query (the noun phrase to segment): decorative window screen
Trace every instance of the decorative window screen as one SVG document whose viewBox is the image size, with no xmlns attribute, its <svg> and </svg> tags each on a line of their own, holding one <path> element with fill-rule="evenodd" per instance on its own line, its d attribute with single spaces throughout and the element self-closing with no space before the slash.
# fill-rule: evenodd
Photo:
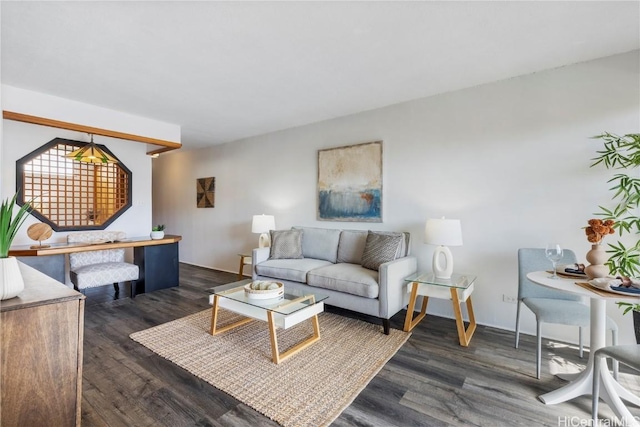
<svg viewBox="0 0 640 427">
<path fill-rule="evenodd" d="M 18 203 L 22 205 L 26 201 L 33 200 L 34 209 L 32 214 L 50 225 L 57 231 L 104 229 L 127 209 L 131 206 L 131 173 L 121 162 L 108 164 L 83 163 L 64 156 L 87 143 L 56 138 L 16 162 L 18 199 Z M 99 144 L 100 148 L 113 155 L 105 146 Z"/>
</svg>

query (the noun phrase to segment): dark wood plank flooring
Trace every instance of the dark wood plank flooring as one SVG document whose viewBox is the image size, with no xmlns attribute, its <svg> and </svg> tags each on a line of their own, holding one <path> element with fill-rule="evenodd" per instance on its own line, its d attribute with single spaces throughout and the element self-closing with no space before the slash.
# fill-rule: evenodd
<svg viewBox="0 0 640 427">
<path fill-rule="evenodd" d="M 556 426 L 585 425 L 590 415 L 590 397 L 582 397 L 567 403 L 548 406 L 541 403 L 535 396 L 559 388 L 564 382 L 551 373 L 579 371 L 587 360 L 579 359 L 576 346 L 543 340 L 543 378 L 535 380 L 535 338 L 522 335 L 520 349 L 513 349 L 514 332 L 479 326 L 468 349 L 458 345 L 455 323 L 450 319 L 426 316 L 408 341 L 332 425 L 337 426 L 443 426 L 466 425 L 489 426 Z M 237 280 L 234 274 L 181 264 L 179 287 L 128 298 L 128 287 L 122 286 L 118 295 L 110 286 L 87 290 L 85 322 L 82 420 L 83 426 L 272 426 L 276 424 L 240 402 L 130 340 L 129 334 L 209 308 L 207 288 Z M 620 381 L 636 393 L 640 392 L 640 377 L 623 368 Z M 392 318 L 392 327 L 401 329 L 406 311 L 402 311 Z M 330 311 L 366 320 L 373 319 L 330 307 Z M 601 416 L 611 417 L 612 413 L 606 404 L 601 404 Z M 640 408 L 630 407 L 632 413 L 640 417 Z"/>
</svg>

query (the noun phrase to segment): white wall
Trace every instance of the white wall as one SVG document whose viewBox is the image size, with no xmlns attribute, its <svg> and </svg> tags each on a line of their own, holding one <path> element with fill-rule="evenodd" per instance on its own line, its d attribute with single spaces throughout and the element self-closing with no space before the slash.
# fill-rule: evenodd
<svg viewBox="0 0 640 427">
<path fill-rule="evenodd" d="M 601 143 L 588 137 L 607 131 L 623 134 L 640 131 L 640 102 L 639 51 L 454 92 L 200 150 L 165 154 L 153 161 L 153 222 L 166 223 L 168 232 L 183 235 L 180 252 L 181 261 L 236 272 L 239 253 L 255 247 L 258 237 L 250 232 L 251 215 L 263 213 L 275 215 L 277 228 L 282 229 L 295 225 L 410 231 L 413 237 L 412 252 L 418 257 L 420 269 L 429 269 L 433 248 L 422 243 L 425 219 L 444 215 L 462 220 L 464 246 L 452 248 L 458 271 L 478 274 L 473 301 L 478 322 L 507 329 L 514 329 L 516 305 L 503 302 L 503 295 L 517 296 L 517 249 L 521 247 L 541 247 L 552 240 L 574 249 L 581 259 L 590 248 L 582 229 L 600 205 L 610 203 L 607 180 L 613 173 L 588 167 Z M 375 140 L 384 140 L 383 224 L 316 222 L 317 150 Z M 195 179 L 216 176 L 216 199 L 214 209 L 196 209 Z M 621 326 L 621 342 L 632 340 L 631 316 L 623 318 L 613 303 L 608 309 Z M 574 343 L 578 338 L 574 328 L 554 327 L 544 333 Z M 450 317 L 453 311 L 448 301 L 430 301 L 429 312 Z M 534 317 L 525 308 L 523 331 L 535 332 Z"/>
</svg>

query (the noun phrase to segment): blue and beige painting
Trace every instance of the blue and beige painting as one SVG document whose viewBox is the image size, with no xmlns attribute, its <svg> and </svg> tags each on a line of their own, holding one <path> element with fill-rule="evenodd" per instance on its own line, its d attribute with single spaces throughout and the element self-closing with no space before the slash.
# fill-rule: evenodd
<svg viewBox="0 0 640 427">
<path fill-rule="evenodd" d="M 318 220 L 372 222 L 382 222 L 381 212 L 382 198 L 382 141 L 373 142 L 323 150 L 318 151 Z"/>
<path fill-rule="evenodd" d="M 319 190 L 319 219 L 324 220 L 359 221 L 368 222 L 381 222 L 381 191 L 378 189 L 368 189 L 360 191 L 346 190 Z"/>
</svg>

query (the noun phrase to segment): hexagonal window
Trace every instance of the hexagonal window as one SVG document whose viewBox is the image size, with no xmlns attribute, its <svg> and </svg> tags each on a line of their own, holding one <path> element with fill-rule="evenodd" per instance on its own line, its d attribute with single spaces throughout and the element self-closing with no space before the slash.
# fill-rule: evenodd
<svg viewBox="0 0 640 427">
<path fill-rule="evenodd" d="M 56 138 L 16 161 L 16 177 L 18 196 L 18 204 L 22 205 L 32 199 L 34 208 L 32 214 L 42 221 L 49 224 L 56 231 L 93 230 L 104 229 L 131 206 L 131 186 L 132 172 L 103 145 L 95 144 L 101 149 L 116 159 L 119 163 L 84 163 L 64 156 L 89 143 L 59 138 Z"/>
</svg>

